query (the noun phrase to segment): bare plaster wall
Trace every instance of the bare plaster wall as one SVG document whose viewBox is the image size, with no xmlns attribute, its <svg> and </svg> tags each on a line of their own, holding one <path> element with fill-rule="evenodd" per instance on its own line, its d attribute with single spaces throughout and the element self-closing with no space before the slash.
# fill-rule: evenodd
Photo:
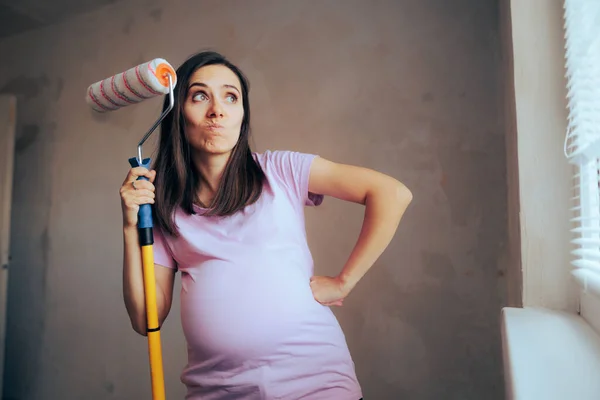
<svg viewBox="0 0 600 400">
<path fill-rule="evenodd" d="M 343 308 L 335 309 L 347 337 L 367 399 L 502 399 L 503 395 L 498 317 L 506 295 L 507 235 L 506 162 L 501 93 L 499 11 L 496 1 L 467 0 L 329 1 L 171 1 L 168 6 L 154 0 L 121 2 L 63 24 L 0 41 L 0 92 L 16 93 L 20 99 L 12 227 L 12 261 L 9 288 L 5 399 L 133 399 L 150 398 L 146 340 L 131 331 L 121 297 L 121 222 L 118 189 L 127 171 L 127 158 L 134 155 L 136 143 L 159 113 L 160 103 L 157 99 L 107 115 L 94 115 L 82 101 L 88 84 L 155 57 L 164 57 L 177 67 L 191 53 L 208 48 L 218 49 L 238 63 L 250 78 L 256 150 L 283 148 L 316 153 L 333 160 L 375 168 L 399 178 L 411 188 L 415 198 L 388 250 L 350 296 Z M 321 208 L 308 211 L 308 234 L 319 274 L 335 274 L 340 270 L 358 235 L 362 217 L 361 207 L 328 198 Z M 185 344 L 179 324 L 179 295 L 162 333 L 168 398 L 182 398 L 184 390 L 178 379 L 185 362 Z"/>
</svg>

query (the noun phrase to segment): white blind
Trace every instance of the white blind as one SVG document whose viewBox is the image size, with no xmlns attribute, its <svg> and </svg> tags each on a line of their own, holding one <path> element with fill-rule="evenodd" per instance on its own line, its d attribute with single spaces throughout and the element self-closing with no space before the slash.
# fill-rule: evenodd
<svg viewBox="0 0 600 400">
<path fill-rule="evenodd" d="M 575 267 L 573 274 L 578 282 L 586 289 L 600 296 L 600 201 L 599 178 L 598 170 L 600 166 L 598 158 L 578 165 L 579 173 L 574 177 L 576 182 L 573 200 L 574 206 L 572 210 L 574 214 L 572 230 L 575 234 L 572 243 L 576 246 L 572 252 L 574 256 L 571 264 Z"/>
<path fill-rule="evenodd" d="M 568 102 L 569 116 L 567 134 L 565 140 L 565 154 L 570 163 L 576 165 L 577 172 L 574 177 L 573 216 L 574 247 L 572 264 L 574 267 L 573 274 L 584 289 L 600 296 L 600 122 L 600 0 L 564 0 L 565 41 L 565 57 L 568 92 Z"/>
<path fill-rule="evenodd" d="M 568 95 L 569 117 L 567 134 L 565 142 L 565 152 L 570 161 L 575 164 L 581 164 L 597 158 L 600 154 L 600 0 L 565 0 L 564 5 L 565 36 L 566 42 L 566 64 Z"/>
</svg>

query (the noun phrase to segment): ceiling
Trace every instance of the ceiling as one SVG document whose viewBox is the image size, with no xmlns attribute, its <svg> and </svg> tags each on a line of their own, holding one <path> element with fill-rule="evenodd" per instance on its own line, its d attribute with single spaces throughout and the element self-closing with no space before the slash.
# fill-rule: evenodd
<svg viewBox="0 0 600 400">
<path fill-rule="evenodd" d="M 62 21 L 78 14 L 91 11 L 102 7 L 117 1 L 118 0 L 0 0 L 0 39 Z"/>
</svg>

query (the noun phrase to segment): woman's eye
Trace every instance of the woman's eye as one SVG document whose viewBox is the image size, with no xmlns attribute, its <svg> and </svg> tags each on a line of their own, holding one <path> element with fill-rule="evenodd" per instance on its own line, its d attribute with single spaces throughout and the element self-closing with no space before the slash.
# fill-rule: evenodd
<svg viewBox="0 0 600 400">
<path fill-rule="evenodd" d="M 228 102 L 233 103 L 237 102 L 237 96 L 236 96 L 233 94 L 228 94 L 226 98 Z"/>
<path fill-rule="evenodd" d="M 207 96 L 203 93 L 198 93 L 193 96 L 193 100 L 198 101 L 203 101 L 207 100 Z"/>
</svg>

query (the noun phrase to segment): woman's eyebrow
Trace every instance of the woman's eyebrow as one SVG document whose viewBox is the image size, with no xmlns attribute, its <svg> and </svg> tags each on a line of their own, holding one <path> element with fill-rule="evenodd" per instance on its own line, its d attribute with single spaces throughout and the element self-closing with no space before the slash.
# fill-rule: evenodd
<svg viewBox="0 0 600 400">
<path fill-rule="evenodd" d="M 208 85 L 204 84 L 206 83 L 198 82 L 193 82 L 188 88 L 188 92 L 192 87 L 196 86 L 205 87 L 203 88 L 208 88 Z M 236 90 L 239 94 L 240 92 L 240 91 L 236 86 L 227 84 L 224 84 L 223 87 L 230 88 Z"/>
</svg>

